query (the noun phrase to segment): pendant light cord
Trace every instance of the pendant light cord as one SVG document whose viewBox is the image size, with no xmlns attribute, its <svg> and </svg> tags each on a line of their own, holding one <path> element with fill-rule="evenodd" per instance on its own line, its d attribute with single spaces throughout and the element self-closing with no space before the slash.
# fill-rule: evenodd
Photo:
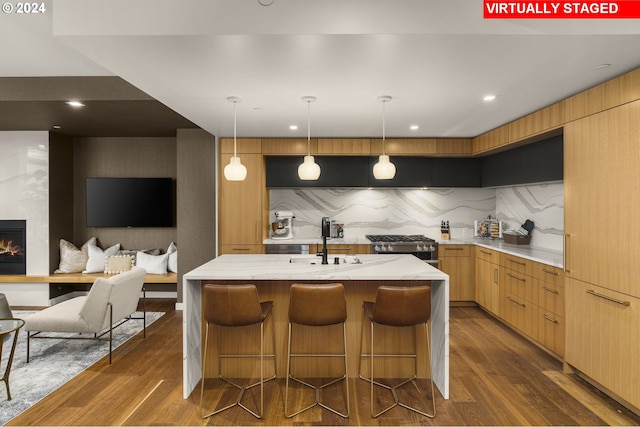
<svg viewBox="0 0 640 427">
<path fill-rule="evenodd" d="M 233 103 L 234 105 L 234 157 L 237 157 L 236 148 L 236 137 L 237 125 L 236 127 L 237 122 L 237 118 L 236 107 L 237 103 L 234 99 Z"/>
<path fill-rule="evenodd" d="M 387 101 L 385 100 L 382 101 L 383 108 L 383 112 L 382 129 L 382 155 L 385 155 L 385 118 L 386 114 L 385 105 Z"/>
<path fill-rule="evenodd" d="M 310 105 L 311 101 L 309 100 L 307 101 L 308 107 L 308 147 L 308 156 L 310 156 Z"/>
</svg>

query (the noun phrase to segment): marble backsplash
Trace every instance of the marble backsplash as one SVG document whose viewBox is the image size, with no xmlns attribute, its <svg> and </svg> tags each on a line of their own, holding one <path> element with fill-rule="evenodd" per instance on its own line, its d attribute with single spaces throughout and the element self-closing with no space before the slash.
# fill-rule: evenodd
<svg viewBox="0 0 640 427">
<path fill-rule="evenodd" d="M 282 210 L 292 211 L 295 215 L 294 226 L 296 237 L 319 238 L 321 218 L 327 216 L 339 223 L 344 223 L 345 237 L 361 238 L 368 234 L 422 234 L 436 239 L 440 239 L 440 221 L 449 221 L 452 239 L 470 239 L 473 235 L 473 221 L 491 215 L 503 221 L 507 229 L 516 228 L 527 219 L 534 221 L 536 225 L 531 245 L 547 249 L 562 250 L 563 218 L 563 183 L 497 188 L 379 189 L 274 189 L 270 191 L 270 218 L 275 220 L 275 211 Z"/>
</svg>

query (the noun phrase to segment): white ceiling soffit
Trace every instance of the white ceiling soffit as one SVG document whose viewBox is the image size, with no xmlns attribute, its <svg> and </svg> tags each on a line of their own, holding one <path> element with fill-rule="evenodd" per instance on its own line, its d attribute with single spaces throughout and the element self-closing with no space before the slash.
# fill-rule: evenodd
<svg viewBox="0 0 640 427">
<path fill-rule="evenodd" d="M 106 0 L 100 1 L 54 0 L 53 35 L 94 62 L 126 80 L 218 137 L 233 135 L 233 109 L 225 99 L 232 94 L 244 98 L 238 106 L 238 136 L 306 137 L 306 106 L 300 97 L 314 94 L 318 99 L 311 108 L 312 137 L 379 137 L 381 133 L 381 108 L 376 97 L 390 94 L 394 100 L 386 106 L 387 137 L 472 137 L 634 68 L 640 67 L 640 20 L 483 20 L 481 0 L 275 0 L 271 6 L 263 7 L 255 0 Z M 489 105 L 481 98 L 491 92 L 499 97 Z M 289 131 L 289 124 L 298 124 L 298 131 Z M 595 68 L 602 63 L 613 64 L 608 68 Z M 412 123 L 420 127 L 417 131 L 408 130 Z"/>
</svg>

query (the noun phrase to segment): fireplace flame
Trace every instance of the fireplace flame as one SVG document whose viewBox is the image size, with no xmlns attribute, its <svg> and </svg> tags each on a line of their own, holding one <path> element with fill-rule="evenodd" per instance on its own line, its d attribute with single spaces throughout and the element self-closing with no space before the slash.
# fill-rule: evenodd
<svg viewBox="0 0 640 427">
<path fill-rule="evenodd" d="M 5 243 L 5 241 L 4 240 L 0 240 L 0 255 L 16 256 L 20 256 L 24 255 L 22 250 L 19 246 L 15 246 L 13 245 L 13 241 L 9 240 Z"/>
</svg>

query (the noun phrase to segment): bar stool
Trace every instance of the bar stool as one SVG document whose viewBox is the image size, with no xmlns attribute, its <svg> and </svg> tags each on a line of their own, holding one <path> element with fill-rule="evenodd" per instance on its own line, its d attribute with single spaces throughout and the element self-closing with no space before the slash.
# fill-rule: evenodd
<svg viewBox="0 0 640 427">
<path fill-rule="evenodd" d="M 346 325 L 347 313 L 344 286 L 340 283 L 333 284 L 293 284 L 290 289 L 289 314 L 288 345 L 287 374 L 285 392 L 285 415 L 290 418 L 317 405 L 345 418 L 349 418 L 349 391 L 347 374 L 346 337 Z M 339 324 L 343 324 L 343 353 L 291 353 L 292 331 L 292 324 L 318 327 Z M 292 357 L 342 357 L 344 361 L 344 375 L 318 387 L 308 383 L 292 375 L 290 362 Z M 288 406 L 289 378 L 315 390 L 315 402 L 309 406 L 289 414 Z M 342 413 L 335 409 L 328 406 L 321 401 L 321 389 L 345 379 L 345 389 L 346 412 Z"/>
<path fill-rule="evenodd" d="M 219 413 L 234 406 L 239 406 L 258 418 L 262 418 L 264 410 L 264 383 L 275 378 L 275 354 L 265 354 L 264 349 L 264 324 L 267 317 L 272 311 L 273 301 L 260 302 L 256 286 L 251 284 L 243 285 L 223 285 L 207 284 L 202 287 L 203 316 L 206 323 L 204 353 L 202 365 L 202 374 L 200 404 L 200 412 L 203 419 Z M 218 326 L 217 336 L 218 354 L 218 378 L 234 386 L 240 390 L 236 402 L 205 415 L 203 409 L 203 398 L 209 334 L 209 328 L 210 324 Z M 221 327 L 238 327 L 260 324 L 260 354 L 221 354 L 220 335 Z M 253 358 L 260 357 L 260 381 L 246 386 L 241 386 L 222 376 L 221 371 L 221 363 L 223 358 Z M 259 413 L 253 411 L 241 403 L 245 390 L 260 385 L 260 409 Z M 274 365 L 274 375 L 268 379 L 264 379 L 264 357 L 272 357 Z M 272 318 L 272 326 L 273 348 L 275 353 L 275 342 L 274 327 Z"/>
<path fill-rule="evenodd" d="M 360 353 L 358 371 L 360 378 L 370 382 L 370 405 L 371 415 L 374 419 L 397 405 L 431 418 L 435 417 L 436 411 L 431 359 L 429 322 L 431 314 L 431 286 L 408 287 L 380 286 L 377 290 L 375 302 L 363 301 L 363 311 L 362 334 L 360 342 Z M 433 409 L 431 414 L 417 408 L 412 407 L 399 401 L 396 389 L 410 382 L 419 390 L 414 381 L 417 376 L 417 352 L 416 333 L 417 325 L 425 324 L 427 350 L 429 358 L 429 371 Z M 375 324 L 396 327 L 414 326 L 414 354 L 374 354 L 374 328 Z M 374 380 L 374 357 L 404 358 L 409 357 L 414 359 L 414 375 L 394 387 Z M 374 410 L 374 384 L 390 390 L 394 399 L 394 403 L 376 414 Z M 364 335 L 365 317 L 369 320 L 370 332 L 370 354 L 362 354 L 362 342 Z M 364 377 L 360 372 L 362 357 L 370 357 L 370 372 L 371 378 Z"/>
</svg>

